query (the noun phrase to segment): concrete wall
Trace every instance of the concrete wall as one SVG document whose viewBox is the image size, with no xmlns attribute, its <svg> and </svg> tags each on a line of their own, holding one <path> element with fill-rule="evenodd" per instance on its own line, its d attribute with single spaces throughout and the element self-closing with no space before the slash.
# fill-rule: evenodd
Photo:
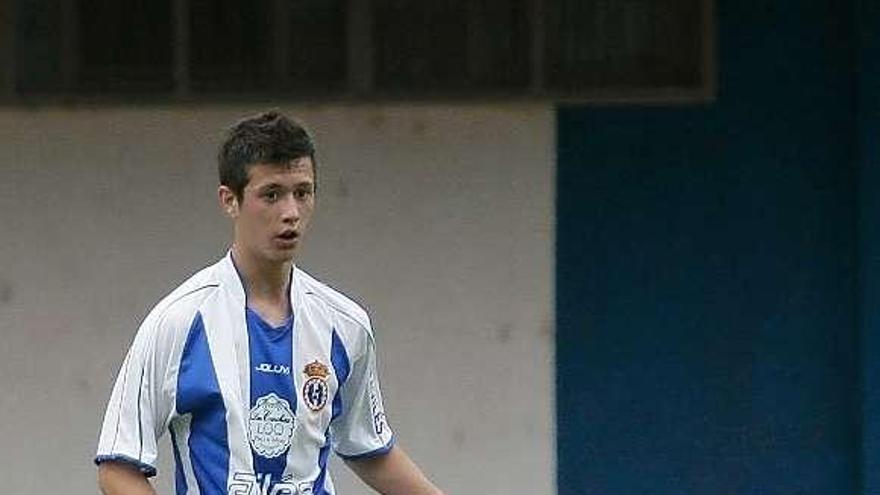
<svg viewBox="0 0 880 495">
<path fill-rule="evenodd" d="M 321 150 L 319 204 L 314 227 L 298 264 L 356 298 L 370 309 L 378 335 L 382 381 L 391 420 L 401 443 L 448 493 L 552 493 L 554 489 L 553 364 L 553 207 L 554 151 L 553 111 L 545 106 L 315 107 L 283 109 L 305 120 L 315 131 Z M 7 493 L 95 493 L 93 455 L 100 421 L 113 379 L 139 321 L 157 299 L 190 274 L 225 253 L 229 229 L 216 206 L 215 150 L 222 128 L 259 107 L 212 108 L 6 110 L 0 113 L 0 368 L 0 481 Z M 171 457 L 166 437 L 158 484 L 161 493 L 171 494 Z M 342 493 L 366 493 L 339 465 L 335 471 Z"/>
</svg>

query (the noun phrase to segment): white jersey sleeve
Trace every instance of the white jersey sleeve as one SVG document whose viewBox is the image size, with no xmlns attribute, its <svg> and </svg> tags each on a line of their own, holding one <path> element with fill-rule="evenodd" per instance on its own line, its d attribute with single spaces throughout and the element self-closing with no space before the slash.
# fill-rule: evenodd
<svg viewBox="0 0 880 495">
<path fill-rule="evenodd" d="M 387 453 L 393 447 L 394 437 L 387 421 L 378 379 L 375 342 L 367 319 L 367 328 L 361 328 L 358 348 L 360 352 L 352 356 L 349 375 L 341 388 L 342 413 L 332 424 L 333 448 L 339 456 L 347 459 L 368 457 Z"/>
<path fill-rule="evenodd" d="M 128 463 L 136 467 L 147 476 L 155 476 L 158 453 L 158 440 L 167 428 L 175 407 L 174 402 L 176 391 L 176 374 L 191 311 L 181 311 L 181 305 L 159 303 L 147 317 L 140 326 L 118 374 L 104 417 L 95 462 L 115 461 Z"/>
</svg>

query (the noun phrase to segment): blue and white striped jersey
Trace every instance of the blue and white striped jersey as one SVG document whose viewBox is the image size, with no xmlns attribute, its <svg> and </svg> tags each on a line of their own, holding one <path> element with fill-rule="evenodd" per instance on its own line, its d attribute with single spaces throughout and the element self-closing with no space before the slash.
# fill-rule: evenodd
<svg viewBox="0 0 880 495">
<path fill-rule="evenodd" d="M 375 346 L 368 315 L 357 304 L 294 267 L 290 295 L 293 318 L 284 327 L 272 328 L 246 307 L 246 293 L 229 254 L 224 259 L 196 274 L 156 305 L 142 323 L 120 371 L 105 415 L 95 462 L 114 460 L 132 463 L 148 476 L 156 475 L 157 440 L 166 430 L 170 431 L 176 466 L 176 491 L 178 495 L 257 495 L 334 494 L 333 484 L 326 468 L 331 447 L 341 457 L 371 456 L 389 451 L 394 439 L 386 420 L 376 374 Z"/>
</svg>

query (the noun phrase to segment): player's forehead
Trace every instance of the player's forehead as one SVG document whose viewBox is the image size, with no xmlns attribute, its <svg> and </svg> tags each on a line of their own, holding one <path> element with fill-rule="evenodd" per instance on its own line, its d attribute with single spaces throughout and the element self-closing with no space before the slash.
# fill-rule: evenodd
<svg viewBox="0 0 880 495">
<path fill-rule="evenodd" d="M 274 185 L 290 187 L 306 184 L 314 184 L 314 167 L 311 158 L 306 156 L 283 163 L 256 163 L 249 166 L 248 171 L 248 181 L 246 189 L 256 189 Z"/>
</svg>

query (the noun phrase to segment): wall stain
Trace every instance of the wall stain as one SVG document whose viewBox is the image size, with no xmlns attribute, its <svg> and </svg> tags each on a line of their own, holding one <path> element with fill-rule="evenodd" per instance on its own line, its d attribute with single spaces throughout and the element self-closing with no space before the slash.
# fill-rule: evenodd
<svg viewBox="0 0 880 495">
<path fill-rule="evenodd" d="M 347 198 L 350 194 L 350 190 L 346 180 L 341 176 L 336 183 L 336 196 L 340 198 Z"/>
<path fill-rule="evenodd" d="M 11 303 L 14 295 L 14 291 L 11 284 L 5 280 L 0 280 L 0 304 L 6 304 Z"/>
<path fill-rule="evenodd" d="M 84 393 L 90 392 L 92 389 L 90 382 L 85 378 L 81 377 L 77 379 L 75 384 L 77 389 L 81 392 Z"/>
<path fill-rule="evenodd" d="M 555 331 L 555 327 L 554 320 L 549 317 L 544 319 L 539 327 L 538 332 L 539 337 L 544 338 L 550 338 L 554 337 Z"/>
<path fill-rule="evenodd" d="M 467 436 L 465 432 L 463 427 L 457 425 L 453 430 L 451 435 L 453 446 L 458 449 L 463 448 L 466 442 Z"/>
<path fill-rule="evenodd" d="M 386 118 L 383 112 L 378 111 L 371 114 L 368 119 L 368 125 L 374 130 L 378 130 L 385 126 Z"/>
<path fill-rule="evenodd" d="M 509 323 L 504 323 L 497 328 L 496 333 L 496 338 L 500 344 L 504 344 L 509 343 L 512 337 L 513 329 L 513 325 Z"/>
<path fill-rule="evenodd" d="M 423 136 L 427 134 L 427 129 L 428 127 L 425 121 L 421 120 L 416 120 L 411 127 L 411 131 L 417 136 Z"/>
</svg>

